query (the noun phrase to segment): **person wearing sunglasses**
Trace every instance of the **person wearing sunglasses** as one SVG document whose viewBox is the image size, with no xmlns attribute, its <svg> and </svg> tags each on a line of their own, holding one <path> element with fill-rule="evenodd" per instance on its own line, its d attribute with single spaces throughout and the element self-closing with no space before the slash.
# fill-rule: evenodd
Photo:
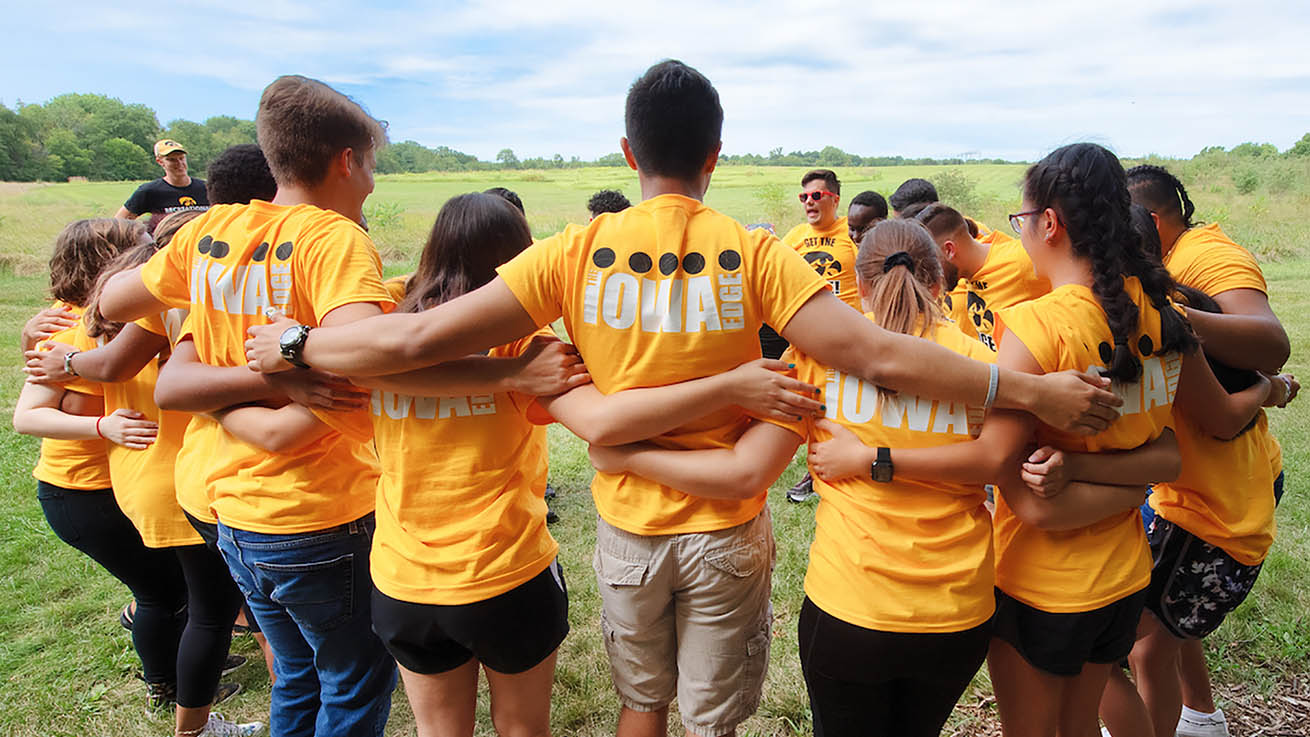
<svg viewBox="0 0 1310 737">
<path fill-rule="evenodd" d="M 1036 274 L 1031 259 L 1019 241 L 995 230 L 982 237 L 973 235 L 967 218 L 950 206 L 939 202 L 931 204 L 919 211 L 915 218 L 928 229 L 939 249 L 947 285 L 953 288 L 942 298 L 943 309 L 962 331 L 995 351 L 995 314 L 999 311 L 1047 294 L 1051 289 L 1049 280 Z M 1022 218 L 1024 213 L 1011 218 Z"/>
</svg>

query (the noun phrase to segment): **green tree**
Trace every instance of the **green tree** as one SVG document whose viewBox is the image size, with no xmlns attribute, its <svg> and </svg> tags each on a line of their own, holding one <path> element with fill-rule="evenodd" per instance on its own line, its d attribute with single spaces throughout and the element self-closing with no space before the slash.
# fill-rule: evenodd
<svg viewBox="0 0 1310 737">
<path fill-rule="evenodd" d="M 1303 137 L 1290 148 L 1287 150 L 1286 154 L 1291 156 L 1304 157 L 1310 156 L 1310 133 L 1306 133 Z"/>
<path fill-rule="evenodd" d="M 504 168 L 515 169 L 519 168 L 520 162 L 512 149 L 506 148 L 499 151 L 496 157 L 496 161 L 500 163 Z"/>
<path fill-rule="evenodd" d="M 142 148 L 136 144 L 123 138 L 111 138 L 97 146 L 95 153 L 95 169 L 98 179 L 117 180 L 139 179 L 153 174 L 153 158 Z"/>
</svg>

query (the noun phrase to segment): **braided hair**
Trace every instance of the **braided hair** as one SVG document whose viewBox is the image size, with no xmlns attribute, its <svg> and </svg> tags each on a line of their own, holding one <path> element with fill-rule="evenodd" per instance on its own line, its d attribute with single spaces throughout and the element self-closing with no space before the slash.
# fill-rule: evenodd
<svg viewBox="0 0 1310 737">
<path fill-rule="evenodd" d="M 1074 254 L 1091 262 L 1093 279 L 1092 291 L 1105 312 L 1114 343 L 1106 376 L 1130 383 L 1141 377 L 1140 348 L 1133 339 L 1140 326 L 1139 308 L 1125 290 L 1125 277 L 1137 276 L 1148 300 L 1160 312 L 1162 345 L 1153 352 L 1189 352 L 1197 346 L 1196 338 L 1185 318 L 1173 309 L 1168 300 L 1173 291 L 1173 281 L 1158 260 L 1147 255 L 1143 239 L 1156 230 L 1145 212 L 1146 222 L 1134 218 L 1124 169 L 1115 155 L 1097 144 L 1079 143 L 1058 148 L 1028 170 L 1024 183 L 1024 197 L 1035 208 L 1053 208 L 1069 234 Z"/>
<path fill-rule="evenodd" d="M 1192 219 L 1195 212 L 1195 208 L 1180 180 L 1162 166 L 1144 164 L 1133 167 L 1127 171 L 1126 176 L 1133 201 L 1145 206 L 1150 211 L 1177 217 L 1186 229 L 1195 225 Z"/>
</svg>

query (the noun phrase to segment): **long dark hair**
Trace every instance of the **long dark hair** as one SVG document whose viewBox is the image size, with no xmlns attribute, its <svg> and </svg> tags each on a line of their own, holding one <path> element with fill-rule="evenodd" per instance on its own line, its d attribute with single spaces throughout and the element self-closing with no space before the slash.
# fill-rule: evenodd
<svg viewBox="0 0 1310 737">
<path fill-rule="evenodd" d="M 1092 290 L 1105 312 L 1115 344 L 1106 374 L 1114 379 L 1130 382 L 1140 378 L 1142 367 L 1133 338 L 1140 326 L 1139 308 L 1124 289 L 1124 277 L 1137 277 L 1148 300 L 1161 314 L 1161 345 L 1156 352 L 1190 352 L 1199 345 L 1188 321 L 1168 304 L 1175 284 L 1157 258 L 1148 257 L 1143 240 L 1153 234 L 1159 239 L 1153 224 L 1146 228 L 1140 218 L 1134 220 L 1125 172 L 1115 154 L 1096 144 L 1078 143 L 1056 149 L 1027 171 L 1024 183 L 1024 197 L 1035 209 L 1053 208 L 1069 234 L 1074 254 L 1091 262 L 1093 278 Z"/>
<path fill-rule="evenodd" d="M 419 312 L 441 304 L 487 284 L 495 278 L 497 267 L 508 261 L 532 243 L 531 234 L 523 213 L 501 197 L 480 192 L 455 196 L 445 203 L 438 214 L 416 271 L 406 283 L 406 295 L 396 310 L 403 312 Z"/>
</svg>

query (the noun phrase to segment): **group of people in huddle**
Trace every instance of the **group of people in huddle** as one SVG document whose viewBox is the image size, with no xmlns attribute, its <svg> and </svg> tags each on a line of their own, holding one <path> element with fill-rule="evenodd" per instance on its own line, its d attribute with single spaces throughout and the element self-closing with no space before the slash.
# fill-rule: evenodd
<svg viewBox="0 0 1310 737">
<path fill-rule="evenodd" d="M 650 67 L 628 90 L 622 151 L 642 188 L 638 205 L 593 200 L 593 220 L 534 243 L 521 207 L 500 191 L 459 195 L 442 206 L 413 275 L 388 281 L 361 221 L 384 128 L 352 100 L 310 78 L 282 76 L 263 91 L 256 123 L 270 181 L 241 175 L 206 209 L 167 214 L 153 232 L 126 220 L 79 221 L 59 235 L 50 267 L 54 305 L 25 329 L 29 377 L 14 416 L 18 430 L 46 437 L 36 475 L 41 503 L 55 533 L 124 581 L 137 601 L 131 631 L 153 702 L 176 703 L 176 735 L 252 735 L 264 726 L 212 714 L 234 622 L 242 608 L 268 645 L 272 735 L 382 735 L 398 673 L 422 737 L 473 734 L 479 679 L 486 675 L 493 726 L 503 736 L 547 735 L 557 651 L 570 630 L 567 589 L 547 522 L 545 425 L 557 421 L 589 443 L 598 531 L 593 561 L 602 608 L 599 625 L 619 703 L 619 737 L 663 736 L 674 701 L 687 735 L 730 736 L 758 708 L 769 661 L 775 545 L 766 494 L 804 443 L 817 507 L 799 621 L 799 655 L 817 735 L 936 735 L 985 660 L 1006 736 L 1060 736 L 1222 734 L 1198 643 L 1248 594 L 1272 542 L 1282 462 L 1262 407 L 1286 405 L 1300 386 L 1280 370 L 1290 351 L 1255 260 L 1214 225 L 1197 225 L 1184 186 L 1162 167 L 1124 167 L 1097 144 L 1064 145 L 1027 170 L 1011 238 L 939 202 L 929 183 L 913 179 L 889 199 L 861 192 L 841 218 L 839 176 L 817 169 L 801 179 L 806 221 L 780 240 L 703 205 L 720 150 L 723 110 L 708 78 L 676 60 Z"/>
</svg>

